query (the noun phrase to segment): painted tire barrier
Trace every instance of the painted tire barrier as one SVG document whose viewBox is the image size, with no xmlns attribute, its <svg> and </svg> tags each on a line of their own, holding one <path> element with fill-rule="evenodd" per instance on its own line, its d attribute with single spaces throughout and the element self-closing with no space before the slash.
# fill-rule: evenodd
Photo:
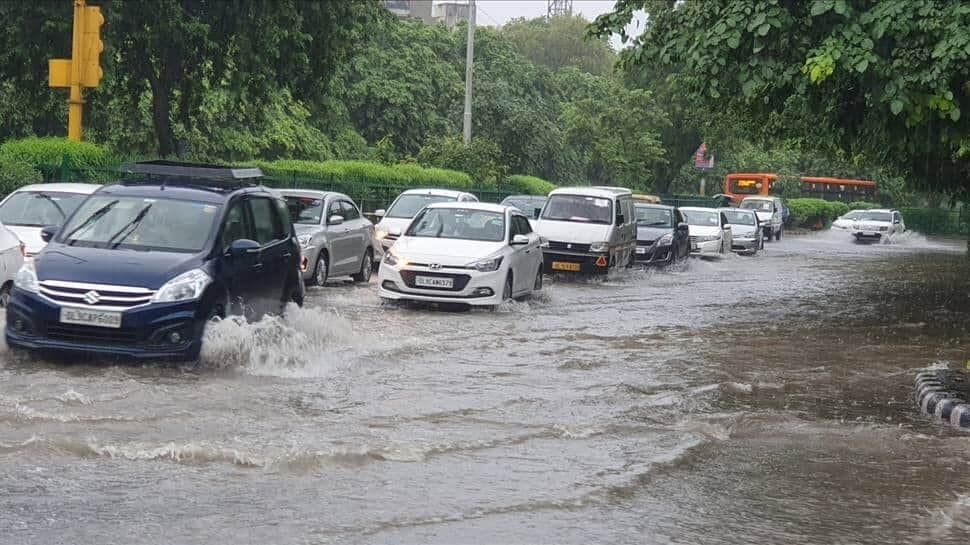
<svg viewBox="0 0 970 545">
<path fill-rule="evenodd" d="M 923 370 L 915 376 L 916 401 L 923 413 L 938 420 L 948 423 L 956 427 L 970 429 L 970 376 L 963 371 L 946 369 Z"/>
</svg>

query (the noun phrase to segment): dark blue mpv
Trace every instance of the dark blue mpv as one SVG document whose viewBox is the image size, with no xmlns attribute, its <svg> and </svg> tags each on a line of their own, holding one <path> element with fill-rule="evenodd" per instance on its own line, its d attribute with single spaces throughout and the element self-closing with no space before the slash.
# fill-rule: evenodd
<svg viewBox="0 0 970 545">
<path fill-rule="evenodd" d="M 285 201 L 274 192 L 257 184 L 262 174 L 258 169 L 157 161 L 125 164 L 125 180 L 95 191 L 61 226 L 43 230 L 50 244 L 17 274 L 7 310 L 6 341 L 15 348 L 147 358 L 197 359 L 205 326 L 211 320 L 232 313 L 256 318 L 268 312 L 280 312 L 288 302 L 303 303 L 304 287 L 300 272 L 300 248 L 289 219 Z"/>
</svg>

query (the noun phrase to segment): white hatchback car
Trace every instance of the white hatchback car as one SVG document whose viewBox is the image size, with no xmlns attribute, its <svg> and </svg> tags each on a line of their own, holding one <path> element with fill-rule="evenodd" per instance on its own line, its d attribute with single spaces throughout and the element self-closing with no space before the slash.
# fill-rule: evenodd
<svg viewBox="0 0 970 545">
<path fill-rule="evenodd" d="M 688 223 L 691 251 L 692 255 L 722 255 L 731 251 L 732 245 L 732 228 L 724 214 L 719 209 L 699 207 L 681 207 L 680 211 Z"/>
<path fill-rule="evenodd" d="M 101 186 L 96 184 L 68 183 L 46 183 L 30 185 L 19 188 L 0 202 L 0 222 L 12 230 L 26 246 L 26 254 L 30 259 L 47 245 L 41 238 L 41 229 L 48 226 L 61 226 L 80 204 L 91 194 Z"/>
<path fill-rule="evenodd" d="M 476 306 L 495 306 L 509 299 L 525 297 L 542 288 L 542 253 L 539 236 L 532 231 L 527 217 L 514 207 L 472 202 L 447 202 L 428 205 L 419 212 L 410 225 L 385 256 L 379 270 L 379 296 L 386 300 L 402 300 L 464 304 Z"/>
</svg>

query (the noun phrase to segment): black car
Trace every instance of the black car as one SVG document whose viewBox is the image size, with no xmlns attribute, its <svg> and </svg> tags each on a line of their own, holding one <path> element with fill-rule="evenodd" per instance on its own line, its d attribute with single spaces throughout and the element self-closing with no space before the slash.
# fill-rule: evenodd
<svg viewBox="0 0 970 545">
<path fill-rule="evenodd" d="M 300 271 L 300 248 L 282 196 L 257 184 L 262 174 L 258 169 L 155 161 L 124 165 L 128 174 L 122 181 L 100 188 L 78 207 L 61 228 L 47 227 L 41 234 L 49 243 L 33 262 L 18 272 L 7 309 L 6 342 L 14 348 L 146 358 L 195 359 L 200 351 L 204 329 L 209 320 L 234 313 L 256 318 L 267 312 L 281 312 L 287 302 L 303 303 L 304 289 Z"/>
<path fill-rule="evenodd" d="M 635 262 L 641 264 L 667 264 L 685 259 L 689 256 L 690 246 L 688 228 L 681 213 L 676 207 L 658 204 L 635 203 L 635 212 L 637 223 L 637 244 L 635 252 Z"/>
</svg>

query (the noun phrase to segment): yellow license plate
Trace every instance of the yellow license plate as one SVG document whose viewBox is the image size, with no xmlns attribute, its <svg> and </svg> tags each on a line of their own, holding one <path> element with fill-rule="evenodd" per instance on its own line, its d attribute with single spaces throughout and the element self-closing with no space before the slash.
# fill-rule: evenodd
<svg viewBox="0 0 970 545">
<path fill-rule="evenodd" d="M 574 272 L 579 272 L 581 269 L 581 264 L 579 263 L 552 261 L 552 270 L 558 270 Z"/>
</svg>

